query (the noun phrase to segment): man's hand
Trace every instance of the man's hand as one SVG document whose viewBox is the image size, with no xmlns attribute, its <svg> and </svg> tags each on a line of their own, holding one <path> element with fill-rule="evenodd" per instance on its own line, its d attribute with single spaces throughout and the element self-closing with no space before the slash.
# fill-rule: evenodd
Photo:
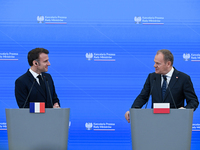
<svg viewBox="0 0 200 150">
<path fill-rule="evenodd" d="M 177 108 L 180 109 L 187 109 L 183 107 L 179 107 L 181 108 Z"/>
<path fill-rule="evenodd" d="M 53 106 L 53 108 L 60 108 L 59 104 L 57 103 L 56 102 Z"/>
<path fill-rule="evenodd" d="M 125 119 L 126 119 L 129 124 L 130 122 L 130 112 L 128 110 L 125 114 Z"/>
</svg>

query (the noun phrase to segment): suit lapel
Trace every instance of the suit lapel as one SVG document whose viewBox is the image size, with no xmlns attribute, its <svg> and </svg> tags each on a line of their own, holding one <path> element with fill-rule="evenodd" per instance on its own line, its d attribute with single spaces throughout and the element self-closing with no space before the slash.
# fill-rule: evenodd
<svg viewBox="0 0 200 150">
<path fill-rule="evenodd" d="M 173 73 L 170 81 L 167 89 L 165 94 L 164 101 L 165 101 L 167 96 L 168 96 L 169 93 L 170 95 L 169 89 L 169 87 L 172 92 L 172 89 L 175 84 L 178 80 L 179 76 L 178 77 L 179 72 L 174 68 L 174 72 Z"/>
<path fill-rule="evenodd" d="M 35 79 L 32 74 L 31 74 L 29 70 L 26 72 L 26 73 L 30 81 L 33 83 Z"/>
<path fill-rule="evenodd" d="M 36 84 L 35 82 L 34 86 L 44 98 L 46 98 L 45 93 L 41 87 L 36 80 Z M 35 79 L 32 74 L 28 71 L 27 71 L 29 78 L 30 81 L 31 79 L 31 82 L 34 82 Z M 46 87 L 46 82 L 45 85 Z"/>
<path fill-rule="evenodd" d="M 42 73 L 42 77 L 45 84 L 45 92 L 39 84 L 40 90 L 40 91 L 46 100 L 46 92 L 47 88 L 45 78 L 43 74 Z"/>
<path fill-rule="evenodd" d="M 178 80 L 179 76 L 179 72 L 175 69 L 174 68 L 174 72 L 170 81 L 169 86 L 171 90 L 175 84 Z"/>
<path fill-rule="evenodd" d="M 161 76 L 162 75 L 158 74 L 156 76 L 156 87 L 155 85 L 156 89 L 155 90 L 158 96 L 160 101 L 162 102 L 161 88 Z"/>
</svg>

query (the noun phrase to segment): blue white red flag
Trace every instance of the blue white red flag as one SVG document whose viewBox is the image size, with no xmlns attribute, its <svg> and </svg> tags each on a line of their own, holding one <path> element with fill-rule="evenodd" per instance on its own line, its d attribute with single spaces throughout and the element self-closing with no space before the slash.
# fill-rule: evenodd
<svg viewBox="0 0 200 150">
<path fill-rule="evenodd" d="M 45 113 L 45 103 L 43 102 L 30 102 L 30 113 Z"/>
</svg>

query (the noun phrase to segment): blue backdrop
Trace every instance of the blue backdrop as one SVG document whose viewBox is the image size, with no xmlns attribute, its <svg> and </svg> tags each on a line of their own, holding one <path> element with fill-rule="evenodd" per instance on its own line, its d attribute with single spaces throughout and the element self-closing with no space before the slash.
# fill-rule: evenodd
<svg viewBox="0 0 200 150">
<path fill-rule="evenodd" d="M 154 72 L 154 58 L 156 51 L 163 48 L 171 50 L 175 58 L 174 67 L 178 70 L 182 71 L 190 75 L 193 82 L 196 94 L 200 98 L 200 86 L 199 82 L 200 74 L 199 67 L 200 69 L 200 1 L 196 0 L 125 0 L 75 0 L 71 1 L 61 0 L 57 1 L 53 0 L 22 0 L 18 1 L 14 0 L 0 0 L 0 21 L 0 149 L 8 149 L 7 129 L 6 125 L 5 108 L 18 108 L 14 94 L 14 82 L 21 75 L 26 72 L 29 67 L 27 60 L 27 54 L 32 48 L 41 47 L 48 49 L 50 52 L 49 56 L 51 65 L 48 72 L 52 75 L 55 83 L 57 93 L 61 102 L 61 108 L 71 108 L 69 136 L 68 146 L 69 150 L 100 150 L 104 149 L 127 150 L 131 150 L 131 136 L 130 125 L 125 121 L 124 114 L 131 106 L 135 98 L 140 92 L 149 72 Z M 194 114 L 192 138 L 192 150 L 197 150 L 200 146 L 200 109 L 197 109 Z"/>
</svg>

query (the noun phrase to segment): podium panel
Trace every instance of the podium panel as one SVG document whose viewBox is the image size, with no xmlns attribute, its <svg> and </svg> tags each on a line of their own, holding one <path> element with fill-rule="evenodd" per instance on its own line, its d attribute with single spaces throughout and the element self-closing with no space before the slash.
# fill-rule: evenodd
<svg viewBox="0 0 200 150">
<path fill-rule="evenodd" d="M 186 150 L 190 150 L 191 144 L 192 123 L 193 119 L 193 109 L 170 109 L 170 113 L 168 114 L 155 114 L 153 113 L 153 109 L 132 109 L 134 108 L 130 109 L 131 128 L 132 144 L 132 150 Z"/>
<path fill-rule="evenodd" d="M 9 150 L 67 150 L 68 140 L 69 118 L 70 109 L 68 108 L 62 109 L 58 109 L 46 108 L 44 113 L 37 114 L 33 113 L 29 113 L 29 109 L 6 109 L 6 113 L 7 127 L 8 138 Z"/>
</svg>

